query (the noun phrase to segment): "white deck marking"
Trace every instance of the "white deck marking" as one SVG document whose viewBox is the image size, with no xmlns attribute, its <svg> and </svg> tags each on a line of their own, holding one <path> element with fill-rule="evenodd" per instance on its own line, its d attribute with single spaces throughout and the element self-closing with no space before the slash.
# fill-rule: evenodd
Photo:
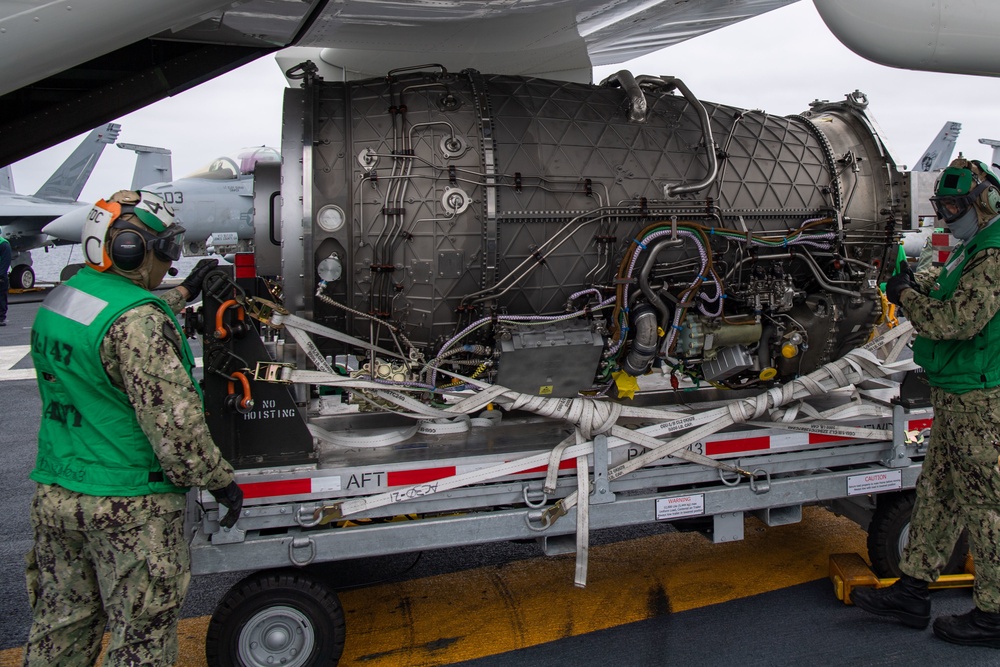
<svg viewBox="0 0 1000 667">
<path fill-rule="evenodd" d="M 33 380 L 37 377 L 33 367 L 17 369 L 12 368 L 30 354 L 30 345 L 14 345 L 12 346 L 0 346 L 0 382 L 4 381 L 23 380 Z M 195 361 L 196 367 L 202 367 L 202 358 L 196 357 Z"/>
<path fill-rule="evenodd" d="M 10 346 L 0 347 L 0 381 L 19 380 L 35 379 L 36 375 L 33 367 L 13 370 L 12 367 L 21 361 L 30 351 L 30 345 L 18 345 Z"/>
</svg>

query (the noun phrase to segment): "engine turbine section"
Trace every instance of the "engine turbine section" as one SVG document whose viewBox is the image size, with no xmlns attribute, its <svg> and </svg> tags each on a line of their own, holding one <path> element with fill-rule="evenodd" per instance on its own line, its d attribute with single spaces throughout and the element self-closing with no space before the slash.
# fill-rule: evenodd
<svg viewBox="0 0 1000 667">
<path fill-rule="evenodd" d="M 534 395 L 563 396 L 607 389 L 619 378 L 642 375 L 656 366 L 719 387 L 740 388 L 806 373 L 864 342 L 882 313 L 877 284 L 899 238 L 895 225 L 908 215 L 896 168 L 867 113 L 867 99 L 857 91 L 839 103 L 815 102 L 800 115 L 781 117 L 701 101 L 678 79 L 617 74 L 598 86 L 428 67 L 379 79 L 341 83 L 317 81 L 286 93 L 286 145 L 306 145 L 303 161 L 284 160 L 283 183 L 302 182 L 302 228 L 286 206 L 283 218 L 286 306 L 377 347 L 406 362 L 406 381 L 440 391 L 469 381 L 494 382 Z M 288 275 L 294 260 L 296 236 L 307 249 L 300 285 Z M 330 343 L 324 355 L 365 354 L 348 344 Z M 289 123 L 288 108 L 301 108 L 302 127 Z"/>
</svg>

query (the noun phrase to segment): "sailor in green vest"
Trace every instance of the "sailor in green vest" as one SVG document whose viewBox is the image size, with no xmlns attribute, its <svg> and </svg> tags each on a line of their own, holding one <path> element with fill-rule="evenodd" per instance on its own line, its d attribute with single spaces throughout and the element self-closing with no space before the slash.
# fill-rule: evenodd
<svg viewBox="0 0 1000 667">
<path fill-rule="evenodd" d="M 33 621 L 23 663 L 29 666 L 94 665 L 106 626 L 111 636 L 103 665 L 174 665 L 177 659 L 177 621 L 190 579 L 190 552 L 183 532 L 185 495 L 189 487 L 206 487 L 227 510 L 220 523 L 226 530 L 236 523 L 243 500 L 231 467 L 214 444 L 205 421 L 200 388 L 191 375 L 194 359 L 174 315 L 200 294 L 201 283 L 217 262 L 203 259 L 180 285 L 158 297 L 152 293 L 180 254 L 183 229 L 165 202 L 152 192 L 121 191 L 94 206 L 82 236 L 87 267 L 51 292 L 40 307 L 31 332 L 31 349 L 42 405 L 36 464 L 30 476 L 38 485 L 30 508 L 35 542 L 27 557 L 27 583 Z"/>
<path fill-rule="evenodd" d="M 967 530 L 975 566 L 974 609 L 963 615 L 937 617 L 933 629 L 936 636 L 952 643 L 1000 648 L 1000 411 L 1000 214 L 1000 181 L 983 163 L 958 157 L 941 174 L 931 201 L 938 216 L 960 242 L 941 269 L 931 269 L 913 274 L 906 270 L 887 281 L 887 299 L 900 306 L 915 327 L 914 360 L 925 369 L 935 414 L 928 449 L 918 480 L 908 539 L 900 565 L 903 576 L 892 586 L 882 589 L 858 588 L 851 594 L 855 604 L 866 611 L 898 619 L 912 628 L 926 628 L 931 616 L 928 583 L 936 580 L 950 559 L 962 531 Z"/>
</svg>

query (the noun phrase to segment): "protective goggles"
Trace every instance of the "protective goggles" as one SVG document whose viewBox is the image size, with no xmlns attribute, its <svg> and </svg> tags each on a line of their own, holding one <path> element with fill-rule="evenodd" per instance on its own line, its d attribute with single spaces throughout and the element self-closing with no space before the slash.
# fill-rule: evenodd
<svg viewBox="0 0 1000 667">
<path fill-rule="evenodd" d="M 949 223 L 961 217 L 975 202 L 986 188 L 990 185 L 988 181 L 983 181 L 965 195 L 944 195 L 931 197 L 930 201 L 938 218 L 942 219 L 945 223 Z"/>
<path fill-rule="evenodd" d="M 177 223 L 173 224 L 158 234 L 154 234 L 136 225 L 124 220 L 118 219 L 111 225 L 111 229 L 123 229 L 135 232 L 142 236 L 148 252 L 153 252 L 161 261 L 168 262 L 176 261 L 181 257 L 183 246 L 183 237 L 185 230 L 183 226 Z"/>
</svg>

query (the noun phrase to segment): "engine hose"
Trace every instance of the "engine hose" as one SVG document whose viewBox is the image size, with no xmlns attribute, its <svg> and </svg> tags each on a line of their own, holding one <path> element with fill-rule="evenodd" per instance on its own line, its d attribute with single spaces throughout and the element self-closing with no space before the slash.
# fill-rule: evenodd
<svg viewBox="0 0 1000 667">
<path fill-rule="evenodd" d="M 669 309 L 659 296 L 651 287 L 649 283 L 649 276 L 660 252 L 667 247 L 673 247 L 682 246 L 684 242 L 680 239 L 666 238 L 659 241 L 651 248 L 649 256 L 640 271 L 639 280 L 640 289 L 652 305 L 660 313 L 659 325 L 664 331 L 668 328 L 671 314 Z"/>
<path fill-rule="evenodd" d="M 654 358 L 657 351 L 658 329 L 656 313 L 650 306 L 640 306 L 633 315 L 632 328 L 635 332 L 629 352 L 622 364 L 622 370 L 633 376 L 639 376 L 645 374 Z"/>
</svg>

